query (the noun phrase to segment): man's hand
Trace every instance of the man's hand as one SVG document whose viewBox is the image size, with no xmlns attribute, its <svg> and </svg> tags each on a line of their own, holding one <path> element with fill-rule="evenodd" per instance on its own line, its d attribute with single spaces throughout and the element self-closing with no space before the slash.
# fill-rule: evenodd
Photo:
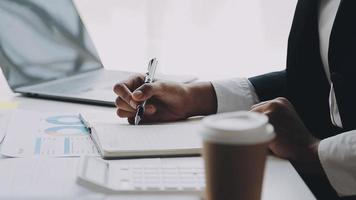
<svg viewBox="0 0 356 200">
<path fill-rule="evenodd" d="M 118 117 L 128 118 L 129 123 L 133 124 L 137 106 L 144 101 L 147 100 L 145 108 L 145 113 L 142 120 L 143 123 L 152 122 L 163 122 L 181 120 L 196 115 L 202 115 L 216 113 L 216 99 L 214 90 L 210 83 L 181 84 L 172 82 L 159 82 L 159 81 L 152 83 L 144 84 L 144 75 L 138 75 L 115 85 L 114 91 L 118 96 L 116 100 L 117 112 Z"/>
<path fill-rule="evenodd" d="M 318 155 L 317 151 L 319 140 L 313 136 L 305 126 L 295 110 L 293 106 L 287 99 L 283 98 L 279 98 L 269 101 L 263 102 L 252 107 L 252 111 L 258 112 L 266 114 L 269 118 L 270 123 L 274 126 L 276 135 L 276 137 L 269 146 L 270 150 L 276 155 L 283 158 L 303 163 L 319 163 Z"/>
</svg>

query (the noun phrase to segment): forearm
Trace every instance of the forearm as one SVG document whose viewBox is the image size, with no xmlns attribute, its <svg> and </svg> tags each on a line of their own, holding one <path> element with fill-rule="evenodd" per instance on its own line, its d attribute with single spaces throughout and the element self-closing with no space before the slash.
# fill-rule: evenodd
<svg viewBox="0 0 356 200">
<path fill-rule="evenodd" d="M 214 88 L 210 82 L 197 82 L 199 83 L 194 83 L 186 84 L 187 91 L 189 100 L 187 101 L 190 103 L 187 103 L 188 117 L 200 115 L 206 115 L 213 114 L 217 112 L 217 99 Z"/>
<path fill-rule="evenodd" d="M 310 145 L 299 151 L 300 153 L 297 160 L 293 161 L 294 166 L 301 170 L 301 172 L 308 174 L 311 174 L 324 175 L 325 173 L 323 169 L 319 158 L 318 149 L 320 142 L 321 141 L 317 140 L 315 142 Z"/>
</svg>

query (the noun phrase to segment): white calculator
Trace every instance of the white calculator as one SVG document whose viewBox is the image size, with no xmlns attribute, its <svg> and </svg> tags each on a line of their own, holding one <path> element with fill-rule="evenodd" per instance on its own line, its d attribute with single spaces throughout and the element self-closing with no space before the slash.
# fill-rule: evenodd
<svg viewBox="0 0 356 200">
<path fill-rule="evenodd" d="M 78 168 L 78 175 L 77 180 L 79 184 L 89 187 L 99 189 L 104 192 L 116 193 L 133 192 L 137 193 L 141 192 L 145 193 L 149 192 L 176 193 L 193 193 L 202 194 L 205 186 L 205 181 L 203 163 L 202 159 L 198 157 L 188 159 L 184 158 L 140 159 L 110 160 L 103 160 L 103 158 L 86 156 L 81 158 Z"/>
</svg>

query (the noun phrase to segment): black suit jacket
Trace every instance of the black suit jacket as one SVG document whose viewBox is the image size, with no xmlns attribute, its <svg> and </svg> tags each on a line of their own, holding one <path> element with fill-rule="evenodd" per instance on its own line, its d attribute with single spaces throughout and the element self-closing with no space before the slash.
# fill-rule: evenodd
<svg viewBox="0 0 356 200">
<path fill-rule="evenodd" d="M 334 23 L 330 39 L 329 48 L 329 61 L 331 78 L 334 86 L 337 101 L 344 129 L 340 129 L 332 125 L 330 117 L 329 100 L 330 85 L 327 79 L 320 56 L 318 26 L 318 0 L 299 0 L 296 9 L 289 37 L 288 46 L 287 65 L 286 70 L 272 73 L 250 78 L 251 83 L 254 85 L 258 97 L 263 101 L 272 99 L 280 96 L 288 98 L 294 106 L 303 121 L 312 133 L 319 138 L 324 138 L 335 135 L 341 132 L 349 130 L 356 129 L 356 58 L 356 0 L 342 0 Z"/>
<path fill-rule="evenodd" d="M 356 130 L 356 89 L 356 0 L 342 0 L 335 19 L 330 38 L 328 59 L 329 61 L 330 73 L 343 125 L 343 129 L 339 129 L 333 125 L 330 118 L 329 99 L 330 86 L 325 73 L 321 59 L 319 45 L 318 20 L 318 0 L 299 0 L 296 9 L 289 37 L 288 45 L 287 64 L 286 70 L 272 73 L 250 78 L 251 82 L 254 86 L 257 94 L 262 101 L 269 100 L 281 96 L 289 99 L 307 127 L 318 138 L 326 138 L 348 130 Z M 318 176 L 316 175 L 305 174 L 297 168 L 296 168 L 318 199 L 339 199 L 329 183 L 325 175 Z"/>
</svg>

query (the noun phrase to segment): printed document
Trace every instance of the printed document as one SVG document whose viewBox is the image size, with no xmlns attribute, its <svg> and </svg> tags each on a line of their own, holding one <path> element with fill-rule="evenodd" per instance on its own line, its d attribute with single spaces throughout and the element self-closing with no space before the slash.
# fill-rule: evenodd
<svg viewBox="0 0 356 200">
<path fill-rule="evenodd" d="M 11 115 L 7 129 L 7 133 L 1 148 L 1 153 L 6 156 L 13 157 L 30 157 L 35 156 L 58 157 L 62 157 L 88 155 L 98 155 L 98 152 L 92 141 L 88 131 L 79 118 L 79 114 L 71 113 L 51 113 L 21 110 L 16 110 Z"/>
</svg>

